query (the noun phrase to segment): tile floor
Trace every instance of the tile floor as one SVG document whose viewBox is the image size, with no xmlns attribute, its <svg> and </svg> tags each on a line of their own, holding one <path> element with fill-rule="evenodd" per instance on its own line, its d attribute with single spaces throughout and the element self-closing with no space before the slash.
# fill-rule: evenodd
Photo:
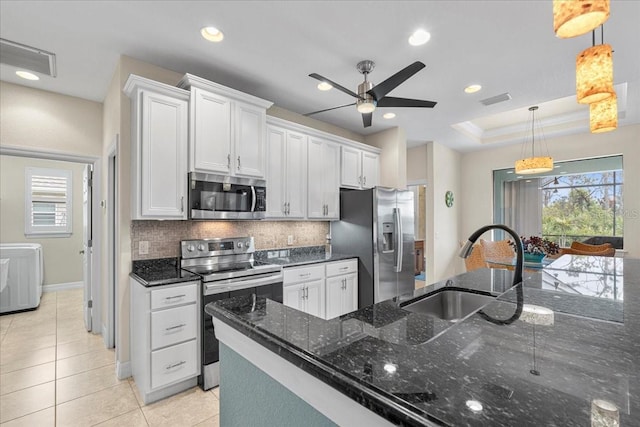
<svg viewBox="0 0 640 427">
<path fill-rule="evenodd" d="M 0 426 L 155 426 L 219 426 L 219 388 L 205 392 L 196 387 L 174 396 L 149 405 L 142 404 L 132 379 L 118 380 L 115 374 L 115 350 L 105 349 L 101 336 L 87 333 L 84 326 L 82 311 L 82 289 L 44 293 L 38 310 L 0 316 Z"/>
</svg>

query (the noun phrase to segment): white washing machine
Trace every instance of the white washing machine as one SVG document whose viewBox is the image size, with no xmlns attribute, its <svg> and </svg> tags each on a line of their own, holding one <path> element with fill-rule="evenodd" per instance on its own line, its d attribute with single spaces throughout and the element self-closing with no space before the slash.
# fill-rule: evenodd
<svg viewBox="0 0 640 427">
<path fill-rule="evenodd" d="M 43 253 L 41 244 L 20 243 L 8 244 L 2 243 L 0 247 L 0 265 L 2 269 L 0 276 L 0 313 L 4 313 L 35 308 L 39 307 L 43 283 Z"/>
</svg>

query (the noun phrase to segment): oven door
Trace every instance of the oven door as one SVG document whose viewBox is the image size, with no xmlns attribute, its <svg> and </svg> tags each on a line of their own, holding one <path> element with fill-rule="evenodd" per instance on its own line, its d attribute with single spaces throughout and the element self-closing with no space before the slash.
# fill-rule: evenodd
<svg viewBox="0 0 640 427">
<path fill-rule="evenodd" d="M 265 217 L 266 209 L 266 194 L 265 181 L 242 178 L 192 173 L 190 179 L 189 205 L 190 219 L 261 219 Z"/>
<path fill-rule="evenodd" d="M 283 291 L 282 272 L 263 275 L 245 280 L 238 280 L 230 279 L 219 282 L 203 282 L 202 315 L 202 371 L 198 381 L 201 387 L 206 390 L 219 385 L 219 343 L 216 337 L 211 316 L 204 311 L 204 307 L 209 303 L 232 297 L 254 294 L 259 297 L 264 297 L 282 303 L 283 299 Z"/>
</svg>

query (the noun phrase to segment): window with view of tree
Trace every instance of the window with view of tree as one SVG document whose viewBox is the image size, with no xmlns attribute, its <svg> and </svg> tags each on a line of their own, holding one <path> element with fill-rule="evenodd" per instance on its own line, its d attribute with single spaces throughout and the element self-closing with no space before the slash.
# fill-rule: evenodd
<svg viewBox="0 0 640 427">
<path fill-rule="evenodd" d="M 549 177 L 545 179 L 542 188 L 542 230 L 543 236 L 558 243 L 562 246 L 573 241 L 580 241 L 597 236 L 605 236 L 609 237 L 622 236 L 623 226 L 622 192 L 623 188 L 623 170 L 610 171 Z"/>
<path fill-rule="evenodd" d="M 26 168 L 26 178 L 25 235 L 46 235 L 67 236 L 72 233 L 72 170 L 33 168 Z"/>
</svg>

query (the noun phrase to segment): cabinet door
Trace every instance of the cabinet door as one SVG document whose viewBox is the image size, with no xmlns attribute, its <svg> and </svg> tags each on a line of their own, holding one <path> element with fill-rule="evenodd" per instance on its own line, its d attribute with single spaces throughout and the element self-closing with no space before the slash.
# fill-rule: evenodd
<svg viewBox="0 0 640 427">
<path fill-rule="evenodd" d="M 324 184 L 325 174 L 323 169 L 324 165 L 322 160 L 324 143 L 321 139 L 310 137 L 308 141 L 308 160 L 307 165 L 308 171 L 307 175 L 308 179 L 307 204 L 307 212 L 308 218 L 325 219 L 324 189 Z"/>
<path fill-rule="evenodd" d="M 266 121 L 266 112 L 264 108 L 255 107 L 235 100 L 235 112 L 234 116 L 235 126 L 235 133 L 234 137 L 235 145 L 235 154 L 232 162 L 233 174 L 241 176 L 246 176 L 263 178 L 265 169 L 264 162 L 264 140 Z"/>
<path fill-rule="evenodd" d="M 306 289 L 305 302 L 305 311 L 314 316 L 324 318 L 325 316 L 325 300 L 324 279 L 312 281 L 304 283 Z"/>
<path fill-rule="evenodd" d="M 378 185 L 379 158 L 378 154 L 366 152 L 362 152 L 362 188 L 372 188 Z"/>
<path fill-rule="evenodd" d="M 266 216 L 269 218 L 280 218 L 285 217 L 286 189 L 286 174 L 285 169 L 286 147 L 286 130 L 272 126 L 268 126 L 267 131 L 267 174 L 266 179 L 268 187 L 267 192 L 267 209 Z"/>
<path fill-rule="evenodd" d="M 358 310 L 358 278 L 357 273 L 353 273 L 344 276 L 345 284 L 345 288 L 343 291 L 342 310 L 341 314 L 349 313 Z"/>
<path fill-rule="evenodd" d="M 187 185 L 186 161 L 187 139 L 187 123 L 188 105 L 186 101 L 147 91 L 142 91 L 142 105 L 140 130 L 141 144 L 140 156 L 141 178 L 140 199 L 135 203 L 140 203 L 140 218 L 177 219 L 186 219 L 185 196 Z"/>
<path fill-rule="evenodd" d="M 283 287 L 283 304 L 287 306 L 301 311 L 305 311 L 305 308 L 303 304 L 304 284 L 297 284 L 293 285 L 287 285 Z"/>
<path fill-rule="evenodd" d="M 341 187 L 359 189 L 361 186 L 362 173 L 361 168 L 361 151 L 350 147 L 343 147 L 341 149 Z"/>
<path fill-rule="evenodd" d="M 233 155 L 231 141 L 231 99 L 208 92 L 197 88 L 192 88 L 192 107 L 191 111 L 193 127 L 189 146 L 190 170 L 208 173 L 212 172 L 226 174 L 230 173 Z"/>
<path fill-rule="evenodd" d="M 326 319 L 331 319 L 343 314 L 343 310 L 344 276 L 337 276 L 326 279 Z"/>
<path fill-rule="evenodd" d="M 286 186 L 287 218 L 293 218 L 300 219 L 306 217 L 307 165 L 307 138 L 304 134 L 288 131 L 287 133 L 286 156 L 286 161 L 285 165 L 286 171 Z"/>
<path fill-rule="evenodd" d="M 326 204 L 325 219 L 340 219 L 339 202 L 340 172 L 340 154 L 338 145 L 333 143 L 325 142 L 323 149 L 323 172 L 320 176 L 324 186 L 324 203 Z"/>
</svg>

